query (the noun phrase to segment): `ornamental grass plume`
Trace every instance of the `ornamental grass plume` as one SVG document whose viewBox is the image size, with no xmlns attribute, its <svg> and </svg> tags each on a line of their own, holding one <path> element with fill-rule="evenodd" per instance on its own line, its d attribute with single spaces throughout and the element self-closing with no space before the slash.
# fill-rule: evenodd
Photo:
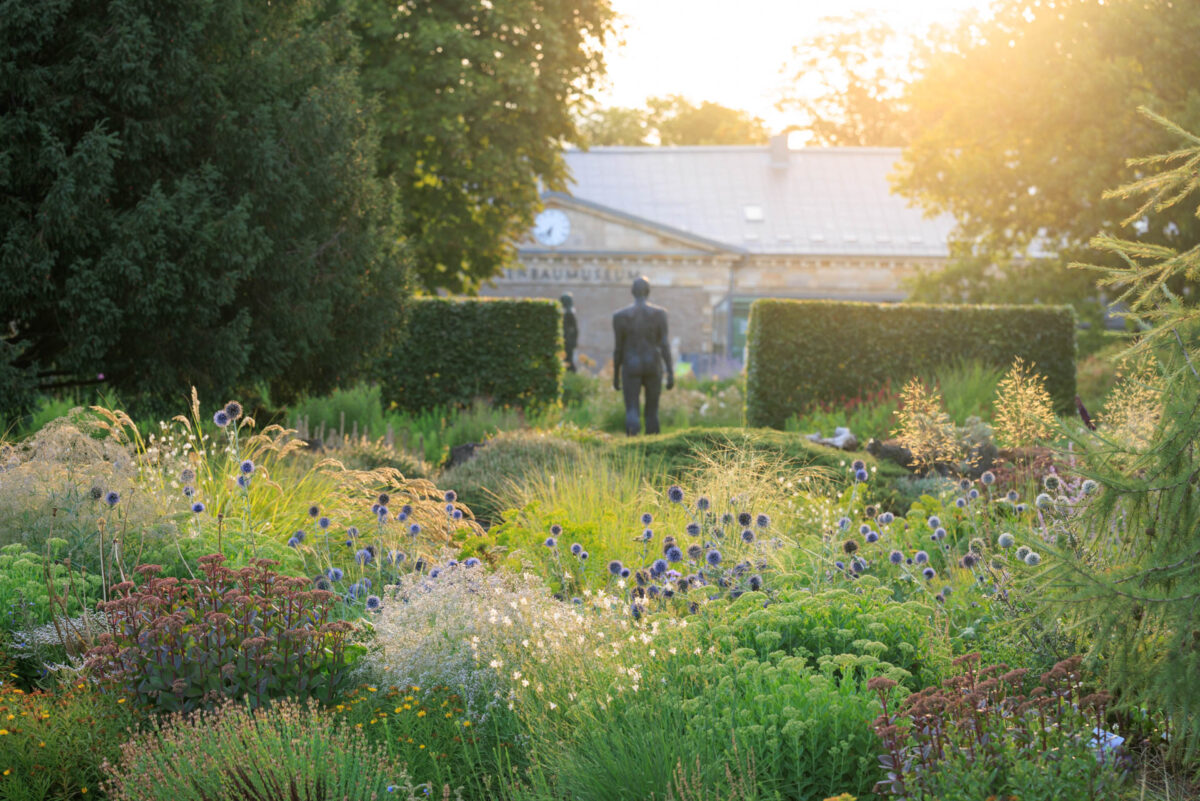
<svg viewBox="0 0 1200 801">
<path fill-rule="evenodd" d="M 1051 396 L 1046 389 L 1044 376 L 1035 372 L 1032 364 L 1026 364 L 1021 357 L 1016 357 L 1008 372 L 998 385 L 995 403 L 994 428 L 998 440 L 1009 447 L 1031 446 L 1049 437 L 1056 425 Z"/>
<path fill-rule="evenodd" d="M 899 426 L 893 434 L 902 446 L 910 451 L 916 467 L 925 473 L 931 470 L 939 463 L 954 462 L 959 459 L 961 449 L 956 426 L 945 410 L 943 401 L 938 391 L 927 387 L 920 378 L 913 378 L 905 385 L 900 396 L 901 404 L 896 413 Z"/>
<path fill-rule="evenodd" d="M 1117 368 L 1118 381 L 1106 400 L 1103 409 L 1099 415 L 1098 432 L 1121 448 L 1136 451 L 1144 450 L 1152 441 L 1161 419 L 1163 406 L 1161 388 L 1161 381 L 1158 371 L 1148 359 L 1135 362 L 1124 362 Z"/>
<path fill-rule="evenodd" d="M 395 766 L 384 748 L 370 745 L 365 734 L 328 713 L 312 700 L 305 704 L 285 699 L 268 709 L 249 710 L 233 702 L 195 716 L 171 715 L 154 723 L 151 730 L 121 745 L 119 761 L 103 765 L 107 777 L 101 788 L 115 801 L 219 801 L 263 799 L 338 799 L 344 801 L 372 801 L 390 796 L 413 800 L 428 788 L 412 784 L 402 766 Z"/>
</svg>

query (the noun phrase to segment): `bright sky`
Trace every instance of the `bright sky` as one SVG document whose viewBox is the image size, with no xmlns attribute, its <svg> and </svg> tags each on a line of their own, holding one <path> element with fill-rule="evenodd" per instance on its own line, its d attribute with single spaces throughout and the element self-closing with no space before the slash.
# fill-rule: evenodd
<svg viewBox="0 0 1200 801">
<path fill-rule="evenodd" d="M 793 48 L 825 16 L 847 16 L 857 11 L 878 13 L 899 30 L 922 30 L 932 23 L 950 24 L 966 9 L 987 7 L 989 0 L 612 0 L 624 23 L 618 42 L 608 52 L 608 87 L 598 95 L 603 105 L 641 107 L 646 97 L 681 94 L 696 103 L 706 100 L 741 109 L 763 118 L 774 131 L 788 125 L 788 117 L 773 108 L 786 81 L 780 69 L 789 59 Z"/>
</svg>

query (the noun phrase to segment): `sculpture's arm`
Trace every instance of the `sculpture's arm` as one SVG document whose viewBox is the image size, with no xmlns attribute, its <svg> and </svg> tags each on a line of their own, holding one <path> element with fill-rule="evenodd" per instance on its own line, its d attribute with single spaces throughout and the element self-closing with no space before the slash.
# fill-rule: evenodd
<svg viewBox="0 0 1200 801">
<path fill-rule="evenodd" d="M 665 311 L 662 315 L 661 335 L 658 348 L 666 370 L 666 385 L 667 389 L 673 388 L 674 382 L 674 372 L 668 334 L 668 325 Z"/>
<path fill-rule="evenodd" d="M 614 315 L 613 320 L 615 347 L 613 357 L 613 388 L 620 391 L 620 379 L 622 363 L 622 359 L 625 345 L 625 338 L 623 328 L 619 323 L 619 319 Z"/>
</svg>

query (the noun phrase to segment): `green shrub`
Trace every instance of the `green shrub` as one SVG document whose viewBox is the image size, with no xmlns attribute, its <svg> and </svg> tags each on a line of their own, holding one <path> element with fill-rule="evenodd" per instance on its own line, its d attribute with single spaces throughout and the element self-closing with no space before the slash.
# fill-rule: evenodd
<svg viewBox="0 0 1200 801">
<path fill-rule="evenodd" d="M 408 310 L 406 322 L 380 362 L 381 384 L 385 402 L 413 412 L 437 406 L 468 406 L 475 398 L 486 397 L 494 404 L 527 407 L 558 403 L 563 368 L 561 318 L 558 304 L 547 300 L 473 299 L 422 298 L 413 302 Z"/>
<path fill-rule="evenodd" d="M 218 799 L 342 799 L 346 801 L 371 801 L 399 791 L 399 799 L 412 799 L 415 790 L 402 767 L 394 767 L 383 749 L 370 746 L 361 731 L 347 725 L 313 703 L 302 705 L 284 701 L 270 709 L 250 711 L 231 703 L 217 710 L 191 717 L 170 716 L 151 731 L 123 745 L 119 762 L 107 766 L 106 792 L 116 801 L 214 801 Z"/>
<path fill-rule="evenodd" d="M 857 396 L 891 380 L 893 385 L 959 360 L 973 360 L 998 368 L 1007 368 L 1015 356 L 1021 356 L 1047 377 L 1047 387 L 1060 411 L 1070 410 L 1075 393 L 1075 319 L 1070 307 L 931 305 L 910 304 L 892 305 L 826 301 L 760 300 L 752 304 L 748 330 L 747 425 L 782 428 L 790 415 L 827 403 Z"/>
</svg>

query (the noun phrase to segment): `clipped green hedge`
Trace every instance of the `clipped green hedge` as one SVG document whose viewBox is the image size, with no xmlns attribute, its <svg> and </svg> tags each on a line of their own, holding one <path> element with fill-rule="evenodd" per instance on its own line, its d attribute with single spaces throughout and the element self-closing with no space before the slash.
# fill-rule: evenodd
<svg viewBox="0 0 1200 801">
<path fill-rule="evenodd" d="M 782 428 L 789 416 L 825 403 L 834 403 L 878 387 L 891 380 L 894 384 L 959 359 L 974 360 L 1006 369 L 1017 355 L 1032 363 L 1047 380 L 1047 388 L 1060 412 L 1070 411 L 1075 393 L 1075 318 L 1072 308 L 1064 306 L 1014 306 L 883 304 L 811 300 L 768 300 L 754 301 L 749 316 L 746 409 L 747 425 Z"/>
<path fill-rule="evenodd" d="M 379 377 L 384 402 L 413 413 L 438 406 L 467 406 L 476 398 L 488 398 L 493 404 L 526 407 L 557 403 L 561 391 L 562 361 L 561 311 L 556 301 L 532 299 L 475 299 L 419 298 L 410 303 L 403 326 L 381 360 Z"/>
</svg>

